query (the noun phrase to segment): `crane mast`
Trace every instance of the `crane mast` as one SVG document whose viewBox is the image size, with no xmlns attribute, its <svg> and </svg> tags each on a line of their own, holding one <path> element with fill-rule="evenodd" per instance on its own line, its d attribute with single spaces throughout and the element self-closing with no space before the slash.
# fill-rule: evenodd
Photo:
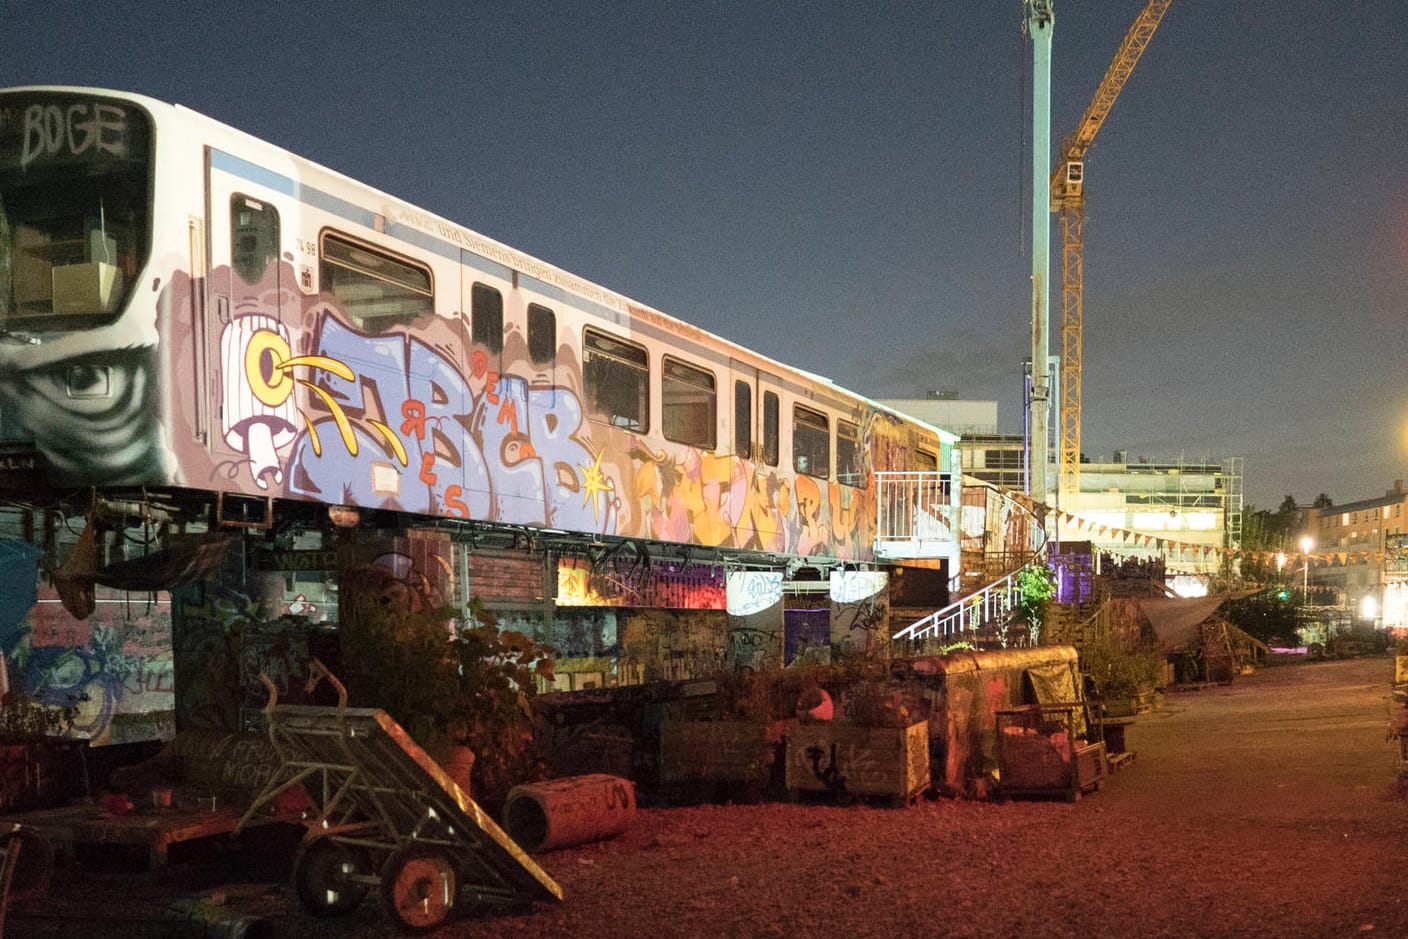
<svg viewBox="0 0 1408 939">
<path fill-rule="evenodd" d="M 1050 381 L 1048 369 L 1049 321 L 1049 213 L 1043 191 L 1050 169 L 1050 67 L 1054 14 L 1051 0 L 1024 0 L 1024 29 L 1032 44 L 1032 112 L 1033 124 L 1032 147 L 1032 355 L 1029 412 L 1028 493 L 1038 505 L 1045 504 L 1050 488 L 1049 428 L 1050 410 Z"/>
<path fill-rule="evenodd" d="M 1060 213 L 1062 228 L 1062 317 L 1059 478 L 1057 487 L 1063 502 L 1076 497 L 1079 490 L 1082 402 L 1083 228 L 1085 216 L 1085 197 L 1083 183 L 1083 161 L 1095 137 L 1166 12 L 1172 0 L 1149 0 L 1130 28 L 1075 130 L 1061 141 L 1057 164 L 1050 176 L 1050 211 Z"/>
</svg>

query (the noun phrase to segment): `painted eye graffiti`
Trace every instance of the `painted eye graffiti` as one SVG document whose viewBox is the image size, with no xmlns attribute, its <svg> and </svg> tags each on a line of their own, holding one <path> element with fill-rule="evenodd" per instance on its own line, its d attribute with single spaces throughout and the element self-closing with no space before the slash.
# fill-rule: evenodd
<svg viewBox="0 0 1408 939">
<path fill-rule="evenodd" d="M 71 366 L 67 369 L 67 390 L 70 397 L 81 398 L 102 397 L 109 395 L 110 383 L 110 375 L 107 367 L 93 364 L 80 364 Z"/>
</svg>

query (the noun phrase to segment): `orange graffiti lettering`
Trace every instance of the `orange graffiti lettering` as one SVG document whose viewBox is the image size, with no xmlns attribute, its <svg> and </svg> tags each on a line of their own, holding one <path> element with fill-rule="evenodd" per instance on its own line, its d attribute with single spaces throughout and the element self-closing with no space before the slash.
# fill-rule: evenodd
<svg viewBox="0 0 1408 939">
<path fill-rule="evenodd" d="M 496 416 L 497 423 L 501 425 L 506 423 L 510 425 L 510 433 L 515 434 L 519 433 L 518 422 L 517 402 L 512 399 L 504 399 L 501 404 Z"/>
<path fill-rule="evenodd" d="M 470 518 L 470 512 L 462 497 L 462 489 L 460 485 L 456 484 L 447 487 L 444 496 L 444 502 L 446 514 L 465 519 Z"/>
<path fill-rule="evenodd" d="M 424 404 L 415 398 L 404 401 L 401 408 L 402 415 L 405 419 L 401 425 L 400 430 L 402 434 L 413 434 L 418 441 L 424 440 L 426 419 Z"/>
</svg>

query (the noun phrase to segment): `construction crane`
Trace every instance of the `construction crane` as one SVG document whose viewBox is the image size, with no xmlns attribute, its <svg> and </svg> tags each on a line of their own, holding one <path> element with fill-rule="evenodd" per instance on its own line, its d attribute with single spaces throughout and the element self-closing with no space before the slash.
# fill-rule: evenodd
<svg viewBox="0 0 1408 939">
<path fill-rule="evenodd" d="M 1079 493 L 1082 402 L 1083 229 L 1085 214 L 1083 175 L 1085 155 L 1166 12 L 1172 0 L 1149 0 L 1130 28 L 1074 132 L 1062 140 L 1050 181 L 1050 211 L 1060 213 L 1062 225 L 1062 330 L 1059 469 L 1058 492 L 1064 505 Z"/>
</svg>

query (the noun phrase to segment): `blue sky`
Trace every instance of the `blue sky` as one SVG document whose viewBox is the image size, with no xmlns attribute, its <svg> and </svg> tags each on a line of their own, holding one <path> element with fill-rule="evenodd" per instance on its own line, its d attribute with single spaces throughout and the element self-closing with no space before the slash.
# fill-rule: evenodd
<svg viewBox="0 0 1408 939">
<path fill-rule="evenodd" d="M 999 402 L 1003 429 L 1021 428 L 1021 360 L 1030 353 L 1030 305 L 1020 3 L 874 3 L 778 2 L 97 4 L 60 2 L 1 2 L 0 84 L 83 84 L 137 91 L 185 104 L 686 320 L 874 397 L 916 396 L 931 388 Z M 1379 495 L 1408 472 L 1408 190 L 1408 12 L 1398 0 L 1174 2 L 1087 158 L 1083 446 L 1093 458 L 1244 458 L 1248 501 L 1273 508 L 1288 493 L 1306 502 L 1323 490 L 1340 503 Z M 1056 137 L 1074 128 L 1142 1 L 1055 0 L 1052 125 Z"/>
</svg>

